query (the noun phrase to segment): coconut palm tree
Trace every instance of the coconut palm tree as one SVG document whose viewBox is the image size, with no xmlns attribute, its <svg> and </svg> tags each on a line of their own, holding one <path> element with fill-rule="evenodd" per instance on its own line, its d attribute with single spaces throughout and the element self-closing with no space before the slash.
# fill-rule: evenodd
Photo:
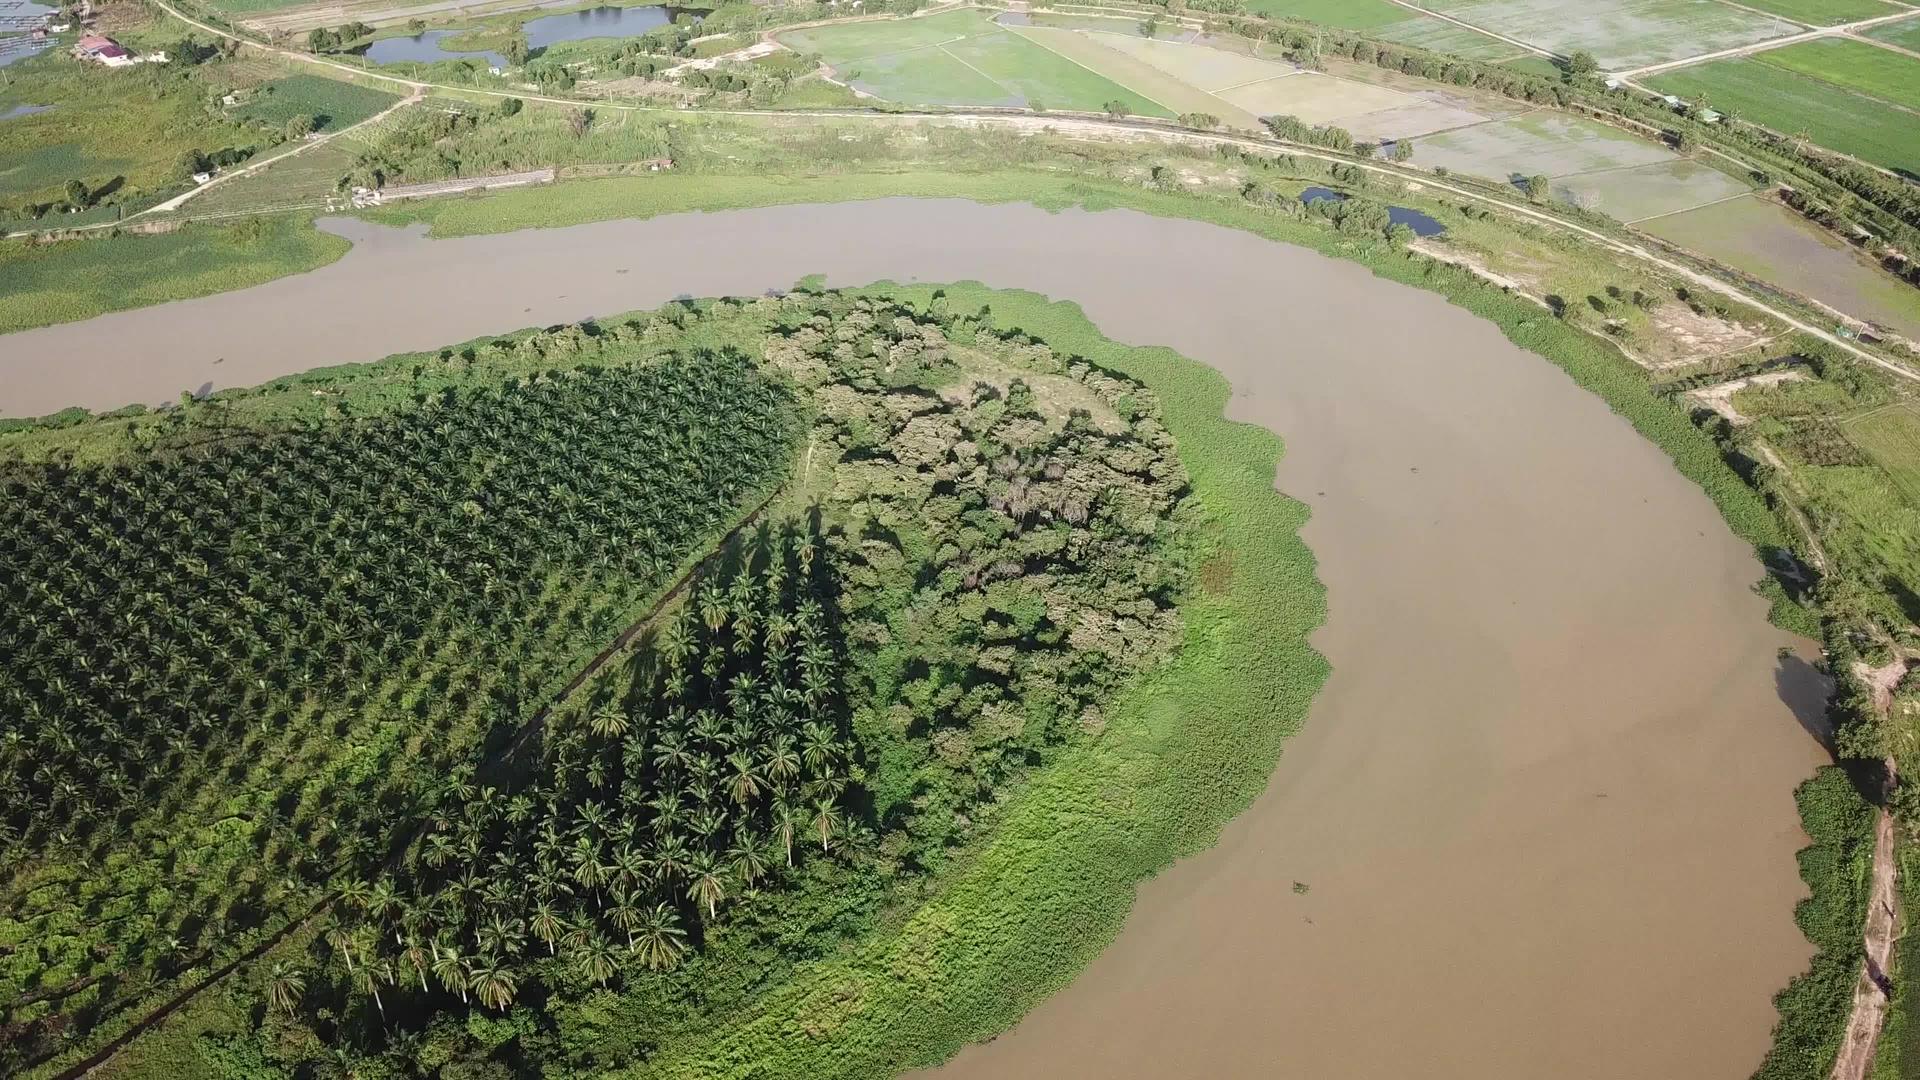
<svg viewBox="0 0 1920 1080">
<path fill-rule="evenodd" d="M 289 1015 L 294 1012 L 306 990 L 305 974 L 300 968 L 286 961 L 275 961 L 268 973 L 266 989 L 270 1005 Z"/>
</svg>

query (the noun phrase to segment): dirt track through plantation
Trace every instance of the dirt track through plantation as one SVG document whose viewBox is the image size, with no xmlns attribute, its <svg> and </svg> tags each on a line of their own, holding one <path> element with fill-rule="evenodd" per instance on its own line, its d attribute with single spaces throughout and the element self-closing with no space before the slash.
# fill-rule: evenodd
<svg viewBox="0 0 1920 1080">
<path fill-rule="evenodd" d="M 357 248 L 336 265 L 251 289 L 0 338 L 0 412 L 45 411 L 26 402 L 111 406 L 470 338 L 654 305 L 679 295 L 755 295 L 821 272 L 830 284 L 973 278 L 1079 301 L 1105 332 L 1124 341 L 1170 345 L 1223 371 L 1236 387 L 1230 414 L 1277 430 L 1289 445 L 1276 482 L 1314 511 L 1304 532 L 1329 591 L 1330 619 L 1314 640 L 1335 670 L 1263 796 L 1227 828 L 1219 843 L 1143 886 L 1126 927 L 1086 972 L 996 1042 L 967 1049 L 943 1074 L 953 1077 L 1310 1077 L 1319 1080 L 1745 1079 L 1766 1048 L 1773 995 L 1809 954 L 1791 921 L 1800 833 L 1790 791 L 1822 758 L 1796 717 L 1816 722 L 1825 690 L 1805 662 L 1774 657 L 1792 638 L 1765 624 L 1757 561 L 1662 455 L 1552 367 L 1440 298 L 1373 278 L 1364 268 L 1214 226 L 1118 211 L 1046 213 L 1029 206 L 886 200 L 669 217 L 438 241 L 349 222 Z"/>
</svg>

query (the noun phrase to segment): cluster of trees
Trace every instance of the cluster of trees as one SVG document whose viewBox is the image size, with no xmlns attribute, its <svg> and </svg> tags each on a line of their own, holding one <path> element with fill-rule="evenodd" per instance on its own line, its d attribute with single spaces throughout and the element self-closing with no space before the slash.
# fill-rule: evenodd
<svg viewBox="0 0 1920 1080">
<path fill-rule="evenodd" d="M 359 1068 L 394 1076 L 536 1072 L 561 1060 L 590 1073 L 630 1064 L 676 1032 L 740 1007 L 799 959 L 832 949 L 922 876 L 944 865 L 1013 776 L 1100 729 L 1110 694 L 1167 655 L 1180 635 L 1174 600 L 1185 587 L 1186 480 L 1152 399 L 1137 387 L 972 316 L 828 294 L 762 301 L 704 333 L 763 335 L 766 361 L 807 397 L 815 421 L 802 469 L 822 500 L 805 520 L 761 529 L 729 546 L 626 665 L 614 665 L 550 718 L 439 788 L 425 825 L 343 888 L 333 925 L 309 951 L 262 966 L 253 983 L 270 1008 L 246 1045 L 210 1039 L 203 1052 L 270 1072 L 320 1068 L 340 1049 Z M 617 1049 L 581 1046 L 556 1019 L 589 997 L 618 1027 Z M 669 341 L 713 316 L 677 309 L 650 321 L 645 336 Z"/>
<path fill-rule="evenodd" d="M 431 404 L 416 413 L 90 468 L 17 464 L 1 476 L 10 512 L 0 522 L 0 550 L 11 568 L 0 616 L 0 712 L 13 720 L 0 747 L 0 828 L 11 859 L 114 822 L 120 809 L 153 799 L 200 760 L 309 697 L 336 698 L 456 622 L 488 627 L 534 598 L 553 570 L 609 566 L 652 580 L 665 572 L 785 455 L 791 432 L 785 397 L 742 361 L 671 362 L 645 371 L 586 374 Z M 725 416 L 725 427 L 689 418 Z"/>
<path fill-rule="evenodd" d="M 308 34 L 307 43 L 308 51 L 316 53 L 338 51 L 351 47 L 374 33 L 374 29 L 366 24 L 354 21 L 337 28 L 315 28 Z"/>
<path fill-rule="evenodd" d="M 390 1006 L 381 993 L 399 993 L 404 1013 L 434 1006 L 436 993 L 504 1011 L 529 979 L 542 979 L 549 991 L 610 983 L 624 969 L 661 971 L 673 969 L 733 896 L 775 885 L 811 847 L 828 852 L 848 835 L 854 757 L 846 722 L 831 575 L 818 535 L 791 521 L 733 545 L 651 646 L 638 655 L 623 690 L 603 684 L 600 700 L 552 719 L 544 732 L 543 756 L 529 777 L 477 784 L 465 769 L 441 789 L 428 827 L 391 873 L 343 887 L 341 914 L 328 938 L 345 974 L 355 977 L 382 1016 Z"/>
<path fill-rule="evenodd" d="M 749 90 L 752 85 L 752 79 L 737 73 L 718 70 L 695 70 L 687 73 L 681 80 L 684 85 L 695 88 L 710 89 L 719 92 L 736 92 Z"/>
<path fill-rule="evenodd" d="M 1312 126 L 1294 117 L 1285 115 L 1274 115 L 1261 118 L 1262 122 L 1276 138 L 1321 147 L 1341 153 L 1351 152 L 1355 147 L 1355 140 L 1349 131 L 1336 126 Z"/>
</svg>

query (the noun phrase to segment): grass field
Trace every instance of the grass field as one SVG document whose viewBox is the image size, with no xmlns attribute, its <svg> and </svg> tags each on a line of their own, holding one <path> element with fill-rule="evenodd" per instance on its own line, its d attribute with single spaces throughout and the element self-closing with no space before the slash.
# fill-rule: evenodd
<svg viewBox="0 0 1920 1080">
<path fill-rule="evenodd" d="M 782 43 L 798 51 L 819 53 L 828 63 L 837 66 L 869 57 L 931 46 L 969 36 L 994 32 L 997 28 L 976 11 L 959 10 L 925 17 L 841 24 L 792 31 L 778 35 Z"/>
<path fill-rule="evenodd" d="M 1920 176 L 1920 117 L 1829 83 L 1753 59 L 1739 58 L 1669 72 L 1650 79 L 1652 87 L 1692 100 L 1706 100 L 1722 110 L 1733 110 L 1743 119 L 1788 135 L 1803 133 L 1813 142 L 1894 170 Z"/>
<path fill-rule="evenodd" d="M 1915 17 L 1870 28 L 1865 31 L 1866 36 L 1920 52 L 1920 12 Z"/>
<path fill-rule="evenodd" d="M 1019 106 L 1038 103 L 1048 108 L 1097 111 L 1116 100 L 1134 114 L 1171 117 L 1174 111 L 993 22 L 979 11 L 963 10 L 922 18 L 813 28 L 782 36 L 783 43 L 798 50 L 820 54 L 852 86 L 883 99 L 912 104 L 991 105 Z"/>
<path fill-rule="evenodd" d="M 57 50 L 7 67 L 7 86 L 0 88 L 0 111 L 15 104 L 54 104 L 53 110 L 0 122 L 0 205 L 38 203 L 61 199 L 65 181 L 77 178 L 96 191 L 105 187 L 121 201 L 135 201 L 178 180 L 175 167 L 185 149 L 213 152 L 229 146 L 254 146 L 258 134 L 209 113 L 204 103 L 226 66 L 216 61 L 189 72 L 144 65 L 115 69 L 77 64 Z"/>
<path fill-rule="evenodd" d="M 281 127 L 296 116 L 314 117 L 316 131 L 347 127 L 371 117 L 398 100 L 396 95 L 339 80 L 298 73 L 257 87 L 247 102 L 235 108 L 235 114 Z"/>
<path fill-rule="evenodd" d="M 1914 506 L 1920 507 L 1920 408 L 1910 402 L 1872 411 L 1846 423 L 1847 435 L 1884 470 Z"/>
<path fill-rule="evenodd" d="M 348 250 L 347 241 L 315 231 L 307 218 L 262 219 L 232 226 L 189 226 L 165 235 L 70 241 L 37 247 L 10 244 L 0 249 L 0 333 L 90 317 L 107 312 L 247 287 L 334 261 Z"/>
<path fill-rule="evenodd" d="M 1585 49 L 1609 69 L 1631 68 L 1750 44 L 1796 32 L 1796 24 L 1709 0 L 1619 0 L 1601 5 L 1587 0 L 1433 0 L 1428 6 L 1471 24 L 1564 55 Z"/>
<path fill-rule="evenodd" d="M 1758 54 L 1758 58 L 1766 64 L 1784 68 L 1913 109 L 1920 109 L 1920 59 L 1856 41 L 1828 37 Z M 1920 141 L 1920 116 L 1910 121 L 1916 132 L 1914 138 Z"/>
<path fill-rule="evenodd" d="M 1855 21 L 1890 14 L 1895 10 L 1881 0 L 1741 0 L 1744 6 L 1759 9 L 1814 26 L 1823 26 Z"/>
<path fill-rule="evenodd" d="M 1563 73 L 1561 67 L 1547 58 L 1535 55 L 1527 55 L 1512 60 L 1504 61 L 1501 66 L 1526 73 L 1549 78 L 1561 78 Z"/>
</svg>

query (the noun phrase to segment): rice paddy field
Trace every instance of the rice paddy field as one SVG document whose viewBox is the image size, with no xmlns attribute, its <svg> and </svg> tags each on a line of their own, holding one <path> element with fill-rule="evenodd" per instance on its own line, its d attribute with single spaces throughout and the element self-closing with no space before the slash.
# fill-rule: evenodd
<svg viewBox="0 0 1920 1080">
<path fill-rule="evenodd" d="M 1836 85 L 1754 58 L 1736 58 L 1667 72 L 1649 79 L 1648 86 L 1692 100 L 1708 100 L 1718 109 L 1735 111 L 1741 118 L 1785 134 L 1803 134 L 1815 143 L 1893 170 L 1920 176 L 1920 116 Z"/>
<path fill-rule="evenodd" d="M 1863 32 L 1866 36 L 1905 48 L 1920 51 L 1920 16 L 1869 28 Z"/>
<path fill-rule="evenodd" d="M 1028 106 L 1097 111 L 1116 101 L 1138 115 L 1172 117 L 1175 109 L 1118 84 L 1100 74 L 998 24 L 976 10 L 958 10 L 928 17 L 810 28 L 780 36 L 783 44 L 804 53 L 817 53 L 857 90 L 888 100 L 911 104 Z"/>
<path fill-rule="evenodd" d="M 1427 7 L 1467 23 L 1565 56 L 1580 50 L 1591 52 L 1606 69 L 1624 70 L 1752 44 L 1801 31 L 1800 25 L 1757 11 L 1709 0 L 1620 0 L 1603 4 L 1585 0 L 1429 0 Z"/>
<path fill-rule="evenodd" d="M 1409 46 L 1478 60 L 1499 61 L 1533 54 L 1511 43 L 1447 21 L 1427 16 L 1416 16 L 1377 29 L 1374 33 L 1381 39 Z"/>
<path fill-rule="evenodd" d="M 1894 9 L 1882 0 L 1741 0 L 1744 6 L 1758 9 L 1813 26 L 1823 26 L 1868 19 L 1892 13 Z"/>
<path fill-rule="evenodd" d="M 1555 112 L 1539 112 L 1422 137 L 1415 142 L 1414 162 L 1498 180 L 1518 181 L 1535 174 L 1550 177 L 1555 197 L 1630 221 L 1668 214 L 1743 194 L 1751 189 L 1745 182 L 1708 166 L 1681 158 L 1664 147 L 1591 120 Z"/>
<path fill-rule="evenodd" d="M 1631 221 L 1667 215 L 1743 195 L 1751 189 L 1745 181 L 1598 122 L 1554 112 L 1515 113 L 1510 102 L 1488 102 L 1468 91 L 1361 65 L 1335 65 L 1332 71 L 1306 71 L 1290 63 L 1208 44 L 1186 31 L 1148 39 L 1135 22 L 1044 14 L 1004 16 L 998 24 L 968 10 L 932 16 L 801 30 L 782 35 L 784 45 L 821 55 L 861 90 L 901 102 L 959 104 L 1040 102 L 1051 108 L 1095 109 L 1115 98 L 1148 115 L 1211 113 L 1229 127 L 1258 129 L 1262 117 L 1284 115 L 1308 124 L 1339 126 L 1363 142 L 1414 141 L 1415 162 L 1499 180 L 1548 175 L 1559 198 Z M 1336 10 L 1318 0 L 1273 0 L 1276 12 L 1306 19 Z M 1370 19 L 1364 1 L 1345 10 L 1354 22 Z"/>
<path fill-rule="evenodd" d="M 1827 38 L 1767 51 L 1756 55 L 1763 62 L 1913 109 L 1920 109 L 1920 59 L 1862 42 L 1838 38 Z M 1920 129 L 1920 117 L 1911 122 Z"/>
<path fill-rule="evenodd" d="M 1787 208 L 1756 196 L 1748 196 L 1638 223 L 1638 228 L 1741 270 L 1920 341 L 1920 291 L 1885 273 L 1846 243 Z"/>
<path fill-rule="evenodd" d="M 1370 30 L 1407 20 L 1412 12 L 1383 0 L 1249 0 L 1247 7 L 1253 12 L 1274 17 L 1309 21 L 1354 30 Z"/>
</svg>

